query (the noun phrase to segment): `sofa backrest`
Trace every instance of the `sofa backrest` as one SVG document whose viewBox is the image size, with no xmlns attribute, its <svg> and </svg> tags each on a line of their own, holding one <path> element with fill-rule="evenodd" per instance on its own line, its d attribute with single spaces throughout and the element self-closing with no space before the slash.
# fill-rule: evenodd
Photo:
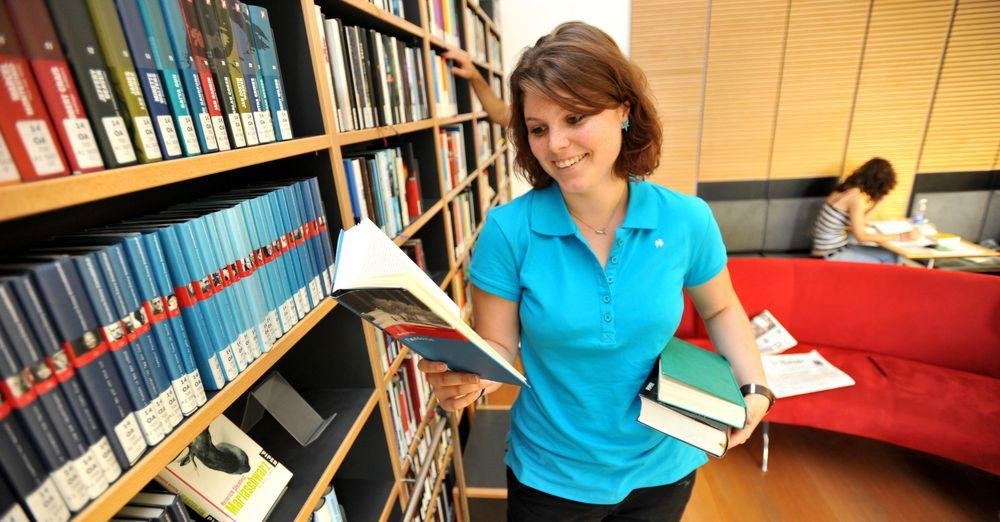
<svg viewBox="0 0 1000 522">
<path fill-rule="evenodd" d="M 735 289 L 750 317 L 765 309 L 769 309 L 799 342 L 805 345 L 827 346 L 868 351 L 984 375 L 1000 378 L 1000 278 L 994 276 L 918 268 L 795 258 L 734 258 L 728 262 Z M 696 336 L 706 336 L 704 323 L 695 321 Z M 687 316 L 681 324 L 690 326 L 692 318 Z M 694 314 L 693 307 L 686 307 L 686 314 Z"/>
</svg>

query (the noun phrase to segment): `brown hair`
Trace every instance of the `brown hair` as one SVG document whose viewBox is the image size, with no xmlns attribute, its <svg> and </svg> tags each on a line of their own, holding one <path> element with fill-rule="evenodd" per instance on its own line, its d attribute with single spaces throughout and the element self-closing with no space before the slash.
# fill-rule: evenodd
<svg viewBox="0 0 1000 522">
<path fill-rule="evenodd" d="M 552 180 L 531 152 L 528 133 L 523 113 L 525 92 L 542 95 L 565 109 L 586 114 L 595 114 L 627 103 L 629 110 L 629 131 L 623 132 L 621 150 L 614 166 L 615 174 L 623 178 L 649 176 L 659 163 L 662 130 L 652 101 L 646 91 L 647 81 L 639 67 L 625 57 L 610 36 L 596 27 L 580 22 L 568 22 L 558 26 L 549 34 L 540 38 L 535 45 L 525 50 L 510 78 L 512 106 L 509 133 L 516 150 L 515 159 L 534 188 L 542 188 L 551 184 Z"/>
<path fill-rule="evenodd" d="M 835 192 L 841 192 L 856 187 L 871 198 L 872 203 L 876 203 L 889 193 L 896 184 L 896 174 L 891 164 L 885 159 L 877 157 L 871 159 L 858 168 L 834 189 Z"/>
</svg>

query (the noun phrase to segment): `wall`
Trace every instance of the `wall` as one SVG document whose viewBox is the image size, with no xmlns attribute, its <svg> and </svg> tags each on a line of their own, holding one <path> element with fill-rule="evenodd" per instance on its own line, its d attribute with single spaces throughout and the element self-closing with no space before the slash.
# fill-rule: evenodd
<svg viewBox="0 0 1000 522">
<path fill-rule="evenodd" d="M 631 36 L 630 2 L 623 0 L 548 0 L 541 2 L 534 0 L 494 0 L 500 11 L 499 19 L 503 32 L 502 50 L 503 56 L 503 68 L 509 77 L 522 51 L 535 43 L 538 38 L 548 33 L 558 25 L 567 21 L 580 20 L 600 28 L 609 34 L 628 55 Z M 531 186 L 515 175 L 512 179 L 512 190 L 515 197 L 529 190 Z"/>
<path fill-rule="evenodd" d="M 793 3 L 787 0 L 633 0 L 631 15 L 632 56 L 647 73 L 665 128 L 660 170 L 653 180 L 686 192 L 694 192 L 698 183 L 842 176 L 876 154 L 892 161 L 900 177 L 898 186 L 879 207 L 881 217 L 905 216 L 915 173 L 986 171 L 997 170 L 1000 149 L 1000 4 L 991 0 L 860 1 L 820 0 Z"/>
</svg>

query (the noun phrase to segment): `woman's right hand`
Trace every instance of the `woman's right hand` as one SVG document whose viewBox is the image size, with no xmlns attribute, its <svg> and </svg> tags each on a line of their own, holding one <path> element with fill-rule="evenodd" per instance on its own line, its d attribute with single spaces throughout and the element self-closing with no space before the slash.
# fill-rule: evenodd
<svg viewBox="0 0 1000 522">
<path fill-rule="evenodd" d="M 470 80 L 481 75 L 476 67 L 472 62 L 470 55 L 461 50 L 451 50 L 442 55 L 443 57 L 453 62 L 451 70 L 455 75 L 467 80 Z"/>
<path fill-rule="evenodd" d="M 487 387 L 491 385 L 492 381 L 481 379 L 478 375 L 469 373 L 450 371 L 445 363 L 421 358 L 416 366 L 420 371 L 424 372 L 427 380 L 431 386 L 434 394 L 442 408 L 448 411 L 458 411 L 475 402 Z"/>
</svg>

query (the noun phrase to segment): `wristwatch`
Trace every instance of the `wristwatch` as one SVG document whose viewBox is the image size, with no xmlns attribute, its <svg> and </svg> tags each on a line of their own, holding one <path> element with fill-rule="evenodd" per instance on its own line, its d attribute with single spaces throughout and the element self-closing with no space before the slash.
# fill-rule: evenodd
<svg viewBox="0 0 1000 522">
<path fill-rule="evenodd" d="M 774 404 L 776 399 L 771 390 L 764 386 L 759 384 L 746 384 L 740 387 L 740 391 L 744 397 L 753 394 L 758 394 L 763 396 L 769 400 L 769 404 L 765 414 L 770 411 Z"/>
</svg>

